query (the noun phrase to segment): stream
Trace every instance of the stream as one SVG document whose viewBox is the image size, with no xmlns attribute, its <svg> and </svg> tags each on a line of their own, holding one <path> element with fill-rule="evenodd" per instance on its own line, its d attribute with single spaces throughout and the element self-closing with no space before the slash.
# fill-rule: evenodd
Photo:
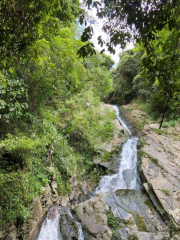
<svg viewBox="0 0 180 240">
<path fill-rule="evenodd" d="M 98 186 L 95 190 L 94 195 L 101 193 L 104 193 L 104 199 L 110 208 L 114 216 L 122 220 L 122 224 L 118 231 L 121 237 L 118 239 L 128 239 L 129 230 L 127 224 L 123 224 L 126 222 L 131 222 L 131 231 L 140 234 L 138 239 L 146 240 L 157 239 L 162 239 L 163 233 L 161 233 L 159 238 L 155 238 L 156 231 L 161 232 L 165 226 L 165 224 L 160 215 L 154 210 L 150 209 L 152 206 L 147 197 L 137 186 L 137 148 L 138 138 L 132 135 L 131 131 L 120 116 L 118 106 L 112 105 L 116 112 L 117 118 L 123 127 L 128 132 L 130 137 L 124 144 L 121 151 L 118 156 L 120 162 L 118 172 L 114 174 L 102 177 Z M 52 206 L 49 211 L 43 223 L 37 240 L 57 240 L 76 239 L 80 240 L 89 239 L 84 237 L 82 226 L 72 214 L 69 208 L 58 206 Z M 69 230 L 63 230 L 62 223 L 66 224 L 68 218 Z M 75 230 L 72 230 L 72 226 L 76 225 Z M 67 218 L 64 218 L 65 214 Z M 134 223 L 134 227 L 132 227 Z"/>
</svg>

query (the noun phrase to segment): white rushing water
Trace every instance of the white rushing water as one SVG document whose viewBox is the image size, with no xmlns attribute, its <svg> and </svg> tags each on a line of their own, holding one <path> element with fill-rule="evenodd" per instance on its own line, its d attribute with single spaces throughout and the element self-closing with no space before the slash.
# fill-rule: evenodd
<svg viewBox="0 0 180 240">
<path fill-rule="evenodd" d="M 38 240 L 61 240 L 62 238 L 60 234 L 59 227 L 59 223 L 60 215 L 58 209 L 58 207 L 53 207 L 55 206 L 51 207 L 48 213 L 46 218 L 43 223 L 41 227 L 40 234 L 39 232 Z"/>
<path fill-rule="evenodd" d="M 120 114 L 118 106 L 114 105 L 111 106 L 115 109 L 117 118 L 121 124 L 123 128 L 127 130 L 128 131 L 131 136 L 132 134 L 131 130 L 127 127 L 127 126 L 124 121 L 120 116 Z"/>
<path fill-rule="evenodd" d="M 37 240 L 60 240 L 64 239 L 61 234 L 60 231 L 60 224 L 59 226 L 61 216 L 60 213 L 60 207 L 54 206 L 52 206 L 49 210 L 46 218 L 43 223 Z M 75 220 L 69 209 L 65 211 L 67 211 L 67 215 L 69 215 L 73 223 L 74 221 L 76 225 L 78 232 L 78 240 L 84 240 L 84 237 L 81 224 Z"/>
<path fill-rule="evenodd" d="M 120 165 L 118 173 L 108 176 L 104 176 L 100 181 L 99 186 L 95 189 L 95 194 L 102 192 L 114 192 L 118 189 L 136 189 L 137 168 L 136 163 L 137 165 L 137 144 L 138 138 L 135 137 L 129 138 L 122 148 L 122 152 L 119 156 L 120 160 Z M 117 117 L 120 122 L 125 129 L 131 134 L 131 132 L 125 123 L 121 118 L 119 114 L 119 110 L 117 106 L 113 105 L 113 107 L 116 111 Z"/>
<path fill-rule="evenodd" d="M 76 224 L 78 228 L 78 240 L 84 240 L 84 237 L 81 224 L 78 222 L 76 222 Z"/>
<path fill-rule="evenodd" d="M 84 240 L 84 237 L 81 224 L 79 222 L 75 221 L 76 225 L 78 229 L 78 240 Z M 71 218 L 74 219 L 74 218 L 71 213 L 69 209 L 68 212 L 68 213 Z"/>
</svg>

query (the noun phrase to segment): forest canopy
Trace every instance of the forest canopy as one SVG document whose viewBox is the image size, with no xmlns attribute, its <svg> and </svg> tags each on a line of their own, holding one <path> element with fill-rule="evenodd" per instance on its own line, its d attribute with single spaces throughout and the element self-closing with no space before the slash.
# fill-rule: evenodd
<svg viewBox="0 0 180 240">
<path fill-rule="evenodd" d="M 99 110 L 101 101 L 107 98 L 113 87 L 112 77 L 109 70 L 112 68 L 113 62 L 109 56 L 99 54 L 83 59 L 77 56 L 78 49 L 84 45 L 78 34 L 77 18 L 84 10 L 80 8 L 80 1 L 58 0 L 45 1 L 39 0 L 13 0 L 9 1 L 3 0 L 0 4 L 0 49 L 1 53 L 0 60 L 0 189 L 0 229 L 13 224 L 20 229 L 30 216 L 29 207 L 35 197 L 42 193 L 43 187 L 47 187 L 52 178 L 52 172 L 49 168 L 53 167 L 56 173 L 57 189 L 58 193 L 62 195 L 71 192 L 69 180 L 76 172 L 79 177 L 84 171 L 89 173 L 90 178 L 95 181 L 99 178 L 101 173 L 93 164 L 93 157 L 100 154 L 99 145 L 113 136 L 113 128 L 112 121 L 115 116 L 109 112 L 102 116 Z"/>
<path fill-rule="evenodd" d="M 103 31 L 107 33 L 109 37 L 109 41 L 105 42 L 100 35 L 98 38 L 99 43 L 102 47 L 105 45 L 111 53 L 115 53 L 114 47 L 118 45 L 124 49 L 131 40 L 138 45 L 144 53 L 139 63 L 142 67 L 141 72 L 141 78 L 144 83 L 148 82 L 156 89 L 158 89 L 158 93 L 155 98 L 161 102 L 162 116 L 160 127 L 161 127 L 165 114 L 169 108 L 174 109 L 178 109 L 179 107 L 180 96 L 179 91 L 179 57 L 180 45 L 179 41 L 180 37 L 180 1 L 176 0 L 172 1 L 168 0 L 159 0 L 161 1 L 151 0 L 144 1 L 140 0 L 131 0 L 127 1 L 123 0 L 115 1 L 95 1 L 87 0 L 85 2 L 88 8 L 96 8 L 98 18 L 103 20 Z M 93 31 L 93 27 L 86 26 L 82 39 L 85 42 L 90 39 Z M 132 99 L 133 94 L 134 94 L 131 88 L 126 88 L 124 94 L 127 98 L 127 91 L 129 91 L 129 99 Z M 81 47 L 79 52 L 84 56 L 87 50 L 85 45 Z M 121 83 L 124 87 L 127 83 L 127 77 L 124 81 L 122 77 Z M 136 60 L 128 58 L 131 62 Z M 125 59 L 124 54 L 123 56 L 123 62 Z M 132 83 L 133 79 L 130 80 Z"/>
</svg>

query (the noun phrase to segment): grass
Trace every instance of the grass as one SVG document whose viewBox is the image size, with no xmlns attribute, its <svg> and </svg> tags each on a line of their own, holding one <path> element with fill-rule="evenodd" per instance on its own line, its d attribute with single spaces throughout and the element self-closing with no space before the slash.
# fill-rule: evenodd
<svg viewBox="0 0 180 240">
<path fill-rule="evenodd" d="M 120 224 L 120 220 L 117 218 L 110 212 L 108 215 L 108 219 L 107 217 L 108 221 L 108 224 L 111 228 L 115 230 L 119 225 Z"/>
<path fill-rule="evenodd" d="M 169 196 L 170 194 L 170 190 L 165 188 L 162 188 L 161 190 L 164 194 Z"/>
<path fill-rule="evenodd" d="M 145 222 L 145 221 L 141 215 L 139 214 L 137 214 L 136 219 L 136 223 L 139 231 L 147 232 L 147 228 Z"/>
<path fill-rule="evenodd" d="M 152 161 L 157 164 L 158 164 L 158 159 L 152 156 L 148 153 L 142 150 L 140 152 L 140 157 L 144 157 L 143 156 L 147 157 Z"/>
<path fill-rule="evenodd" d="M 159 134 L 160 135 L 164 133 L 165 134 L 167 134 L 167 130 L 161 129 L 152 128 L 152 129 L 154 132 Z"/>
<path fill-rule="evenodd" d="M 169 123 L 169 124 L 171 127 L 175 127 L 177 123 L 178 122 L 174 120 L 170 120 Z"/>
<path fill-rule="evenodd" d="M 137 240 L 140 239 L 136 236 L 138 235 L 132 234 L 130 236 L 129 234 L 128 240 Z"/>
</svg>

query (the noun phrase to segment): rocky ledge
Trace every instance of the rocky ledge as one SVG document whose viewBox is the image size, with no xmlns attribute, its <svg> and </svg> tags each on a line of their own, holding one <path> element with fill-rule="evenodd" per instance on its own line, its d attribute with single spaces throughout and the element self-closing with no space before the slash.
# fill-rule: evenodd
<svg viewBox="0 0 180 240">
<path fill-rule="evenodd" d="M 145 126 L 143 133 L 142 141 L 143 145 L 141 152 L 141 168 L 142 174 L 145 179 L 149 184 L 149 188 L 153 190 L 159 201 L 162 207 L 172 220 L 176 228 L 180 229 L 180 142 L 179 137 L 177 133 L 180 132 L 180 128 L 178 127 L 174 128 L 170 127 L 167 129 L 159 130 L 159 124 L 151 124 Z"/>
<path fill-rule="evenodd" d="M 155 123 L 142 111 L 134 109 L 138 109 L 131 105 L 127 106 L 122 106 L 123 110 L 127 118 L 130 119 L 133 124 L 139 131 L 137 132 L 140 136 L 140 153 L 139 153 L 141 162 L 140 167 L 140 173 L 142 177 L 144 183 L 143 184 L 152 201 L 153 201 L 157 208 L 157 209 L 167 221 L 174 232 L 177 232 L 177 236 L 172 237 L 169 239 L 180 239 L 180 170 L 180 127 L 177 123 L 175 127 L 167 126 L 165 128 L 159 129 L 159 124 Z"/>
<path fill-rule="evenodd" d="M 104 144 L 100 146 L 99 150 L 101 157 L 99 158 L 95 158 L 93 161 L 94 163 L 102 166 L 108 169 L 112 172 L 116 172 L 118 167 L 119 167 L 119 159 L 117 155 L 122 146 L 129 136 L 129 133 L 124 129 L 116 117 L 113 121 L 114 131 L 114 135 L 111 141 L 108 141 L 104 142 Z M 112 105 L 101 103 L 101 108 L 100 106 L 101 114 L 106 114 L 106 110 L 116 113 L 115 109 L 112 106 Z"/>
</svg>

